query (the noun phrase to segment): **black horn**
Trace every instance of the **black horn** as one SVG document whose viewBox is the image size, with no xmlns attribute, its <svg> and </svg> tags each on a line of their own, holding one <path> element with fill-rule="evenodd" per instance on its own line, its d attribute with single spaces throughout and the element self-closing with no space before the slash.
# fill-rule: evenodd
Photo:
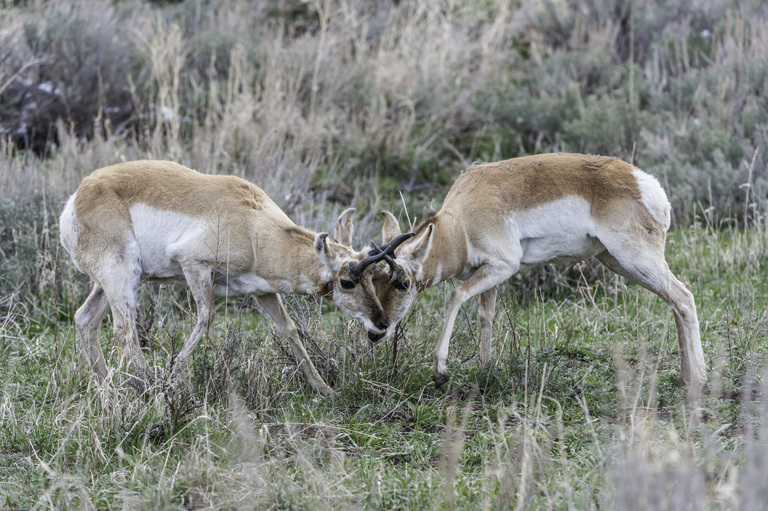
<svg viewBox="0 0 768 511">
<path fill-rule="evenodd" d="M 382 253 L 386 253 L 394 258 L 396 258 L 394 251 L 404 242 L 416 234 L 412 232 L 408 232 L 399 235 L 384 245 L 380 247 L 373 243 L 374 248 L 368 252 L 369 256 L 372 255 Z"/>
<path fill-rule="evenodd" d="M 388 243 L 380 247 L 372 242 L 373 248 L 369 250 L 368 256 L 358 263 L 351 266 L 349 270 L 350 275 L 359 278 L 367 267 L 382 260 L 386 261 L 392 271 L 391 283 L 402 275 L 403 271 L 393 260 L 396 257 L 394 253 L 395 249 L 401 245 L 405 241 L 415 235 L 415 233 L 410 232 L 399 235 Z"/>
<path fill-rule="evenodd" d="M 389 265 L 390 269 L 391 276 L 388 282 L 389 284 L 393 284 L 401 279 L 404 275 L 404 271 L 401 266 L 394 261 L 393 257 L 388 254 L 385 254 L 384 261 Z"/>
<path fill-rule="evenodd" d="M 367 267 L 388 257 L 388 254 L 385 252 L 379 252 L 372 254 L 370 251 L 368 256 L 358 263 L 352 264 L 349 269 L 350 275 L 357 278 L 360 278 Z"/>
<path fill-rule="evenodd" d="M 405 241 L 416 234 L 412 232 L 399 235 L 388 243 L 381 247 L 377 246 L 374 242 L 371 242 L 374 248 L 369 251 L 369 255 L 385 253 L 384 261 L 390 266 L 390 276 L 389 283 L 392 284 L 403 278 L 404 272 L 401 266 L 394 261 L 396 257 L 394 250 L 398 247 Z"/>
<path fill-rule="evenodd" d="M 383 260 L 388 264 L 390 268 L 390 272 L 391 276 L 388 282 L 392 284 L 402 278 L 404 271 L 401 266 L 397 264 L 394 260 L 395 255 L 391 255 L 384 250 L 383 247 L 378 247 L 375 242 L 371 242 L 374 248 L 368 253 L 384 254 Z"/>
</svg>

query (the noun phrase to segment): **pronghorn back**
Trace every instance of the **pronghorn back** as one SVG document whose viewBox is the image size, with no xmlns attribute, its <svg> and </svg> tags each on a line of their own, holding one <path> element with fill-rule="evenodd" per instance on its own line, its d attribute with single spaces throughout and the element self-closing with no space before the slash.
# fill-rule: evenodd
<svg viewBox="0 0 768 511">
<path fill-rule="evenodd" d="M 261 224 L 266 223 L 286 229 L 298 228 L 262 190 L 251 183 L 234 176 L 203 174 L 173 162 L 143 160 L 116 164 L 99 169 L 84 178 L 76 193 L 69 200 L 62 216 L 62 242 L 78 267 L 87 273 L 92 273 L 92 268 L 101 263 L 99 259 L 105 248 L 124 244 L 129 233 L 141 243 L 152 243 L 155 238 L 162 244 L 179 235 L 172 234 L 179 229 L 198 233 L 194 236 L 212 238 L 200 248 L 212 252 L 211 257 L 226 258 L 232 270 L 246 271 L 252 267 L 254 258 L 253 231 Z"/>
<path fill-rule="evenodd" d="M 204 218 L 209 214 L 212 204 L 220 204 L 222 208 L 236 208 L 243 207 L 255 210 L 277 207 L 271 199 L 259 188 L 249 182 L 234 176 L 203 174 L 173 162 L 165 161 L 140 160 L 116 164 L 98 169 L 85 178 L 79 187 L 75 206 L 78 217 L 87 212 L 97 211 L 101 214 L 120 215 L 124 213 L 124 206 L 141 203 L 160 210 L 167 210 L 197 218 Z"/>
<path fill-rule="evenodd" d="M 641 201 L 665 231 L 669 228 L 669 216 L 670 206 L 665 193 L 656 179 L 633 166 L 617 158 L 564 153 L 523 157 L 472 166 L 456 180 L 444 201 L 442 211 L 451 212 L 460 210 L 466 214 L 466 207 L 483 216 L 503 216 L 510 211 L 526 211 L 568 197 L 580 197 L 589 203 L 591 215 L 598 221 L 605 218 L 612 222 L 617 208 L 625 207 L 628 201 Z"/>
</svg>

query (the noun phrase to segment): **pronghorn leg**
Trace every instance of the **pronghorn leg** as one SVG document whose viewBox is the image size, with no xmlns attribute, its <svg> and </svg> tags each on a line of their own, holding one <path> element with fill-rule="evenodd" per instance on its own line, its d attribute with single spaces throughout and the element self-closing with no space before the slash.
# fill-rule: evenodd
<svg viewBox="0 0 768 511">
<path fill-rule="evenodd" d="M 115 337 L 122 347 L 123 355 L 128 362 L 129 370 L 130 384 L 140 391 L 145 390 L 144 383 L 154 383 L 155 375 L 149 367 L 140 347 L 136 327 L 136 312 L 138 300 L 138 291 L 141 274 L 140 255 L 138 251 L 138 245 L 134 245 L 132 252 L 130 246 L 123 246 L 111 257 L 107 257 L 105 261 L 112 261 L 113 267 L 110 272 L 102 272 L 108 277 L 99 280 L 108 299 L 112 311 Z"/>
<path fill-rule="evenodd" d="M 609 268 L 635 282 L 658 295 L 671 306 L 675 320 L 681 361 L 681 380 L 689 384 L 687 400 L 694 402 L 700 398 L 706 379 L 706 365 L 701 344 L 699 325 L 693 294 L 671 273 L 663 254 L 663 245 L 638 249 L 637 243 L 629 243 L 623 246 L 619 243 L 619 247 L 599 255 L 598 259 Z"/>
<path fill-rule="evenodd" d="M 517 271 L 519 265 L 509 265 L 499 266 L 484 264 L 468 279 L 462 283 L 451 292 L 445 307 L 445 320 L 442 332 L 435 346 L 433 372 L 435 384 L 439 389 L 449 378 L 446 363 L 451 335 L 457 314 L 462 304 L 474 296 L 489 290 L 508 279 Z"/>
<path fill-rule="evenodd" d="M 109 303 L 103 290 L 99 284 L 95 283 L 89 296 L 75 314 L 75 326 L 82 343 L 84 352 L 92 370 L 101 384 L 107 377 L 108 373 L 103 353 L 99 342 L 98 329 L 109 309 Z"/>
<path fill-rule="evenodd" d="M 267 294 L 256 297 L 256 299 L 266 313 L 275 323 L 278 328 L 288 339 L 289 344 L 299 365 L 305 374 L 312 388 L 323 395 L 330 397 L 334 397 L 335 393 L 324 381 L 317 371 L 307 353 L 301 341 L 295 324 L 283 306 L 280 296 L 276 294 Z"/>
<path fill-rule="evenodd" d="M 492 330 L 494 318 L 497 293 L 497 289 L 495 286 L 479 294 L 478 314 L 480 325 L 480 360 L 483 365 L 488 364 L 490 360 L 492 347 Z"/>
<path fill-rule="evenodd" d="M 172 383 L 179 376 L 186 366 L 191 355 L 204 335 L 208 332 L 213 318 L 214 311 L 212 270 L 209 266 L 199 263 L 183 263 L 182 270 L 195 302 L 197 310 L 197 322 L 192 332 L 185 342 L 180 352 L 176 358 L 169 379 Z"/>
</svg>

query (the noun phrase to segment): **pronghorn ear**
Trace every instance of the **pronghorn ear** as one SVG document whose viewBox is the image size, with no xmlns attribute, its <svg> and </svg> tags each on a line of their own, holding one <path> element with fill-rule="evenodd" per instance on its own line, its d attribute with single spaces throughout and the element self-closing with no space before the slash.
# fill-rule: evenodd
<svg viewBox="0 0 768 511">
<path fill-rule="evenodd" d="M 316 235 L 314 242 L 314 247 L 318 256 L 325 265 L 327 267 L 333 271 L 335 271 L 340 267 L 341 259 L 337 255 L 333 249 L 328 243 L 327 239 L 328 235 L 327 233 L 320 233 Z"/>
<path fill-rule="evenodd" d="M 384 219 L 382 230 L 382 239 L 384 244 L 388 243 L 395 238 L 401 234 L 401 230 L 398 222 L 394 215 L 388 211 L 380 211 Z"/>
<path fill-rule="evenodd" d="M 353 216 L 355 212 L 355 208 L 350 208 L 341 213 L 334 228 L 334 234 L 333 236 L 336 242 L 347 246 L 351 246 L 353 227 Z"/>
<path fill-rule="evenodd" d="M 429 224 L 427 228 L 411 242 L 403 246 L 402 253 L 398 255 L 398 260 L 406 261 L 414 268 L 420 267 L 424 262 L 432 247 L 434 228 L 434 224 Z"/>
</svg>

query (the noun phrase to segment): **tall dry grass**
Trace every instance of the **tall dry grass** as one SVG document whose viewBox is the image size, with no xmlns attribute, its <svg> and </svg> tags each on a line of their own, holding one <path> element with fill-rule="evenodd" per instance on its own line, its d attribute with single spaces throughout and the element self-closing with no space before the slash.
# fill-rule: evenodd
<svg viewBox="0 0 768 511">
<path fill-rule="evenodd" d="M 143 3 L 37 0 L 4 4 L 0 12 L 0 389 L 0 507 L 377 508 L 760 509 L 766 498 L 765 395 L 748 366 L 763 362 L 765 224 L 768 42 L 762 28 L 768 15 L 762 2 L 636 2 L 605 0 L 392 2 L 380 0 Z M 469 163 L 553 150 L 600 152 L 630 159 L 661 178 L 675 207 L 677 225 L 691 225 L 670 239 L 670 265 L 690 283 L 701 309 L 703 336 L 715 378 L 704 410 L 685 410 L 676 398 L 672 321 L 666 308 L 594 270 L 549 268 L 509 284 L 496 323 L 498 366 L 477 370 L 470 310 L 453 342 L 456 396 L 441 397 L 428 386 L 430 340 L 438 334 L 446 289 L 424 297 L 395 346 L 370 347 L 357 327 L 312 301 L 288 300 L 290 312 L 310 335 L 312 355 L 343 395 L 339 404 L 312 401 L 273 328 L 252 316 L 248 300 L 233 300 L 190 370 L 187 395 L 175 402 L 123 394 L 109 401 L 90 381 L 70 321 L 89 288 L 57 247 L 57 216 L 65 199 L 92 169 L 124 160 L 165 157 L 207 172 L 237 174 L 262 187 L 299 223 L 330 232 L 336 215 L 351 204 L 358 208 L 355 243 L 361 245 L 378 236 L 378 210 L 386 206 L 420 218 L 438 203 L 455 176 Z M 142 296 L 142 331 L 158 365 L 163 366 L 194 314 L 185 293 L 149 287 Z M 626 362 L 610 353 L 614 344 L 626 352 Z M 627 311 L 627 323 L 615 318 L 614 310 Z M 335 357 L 339 372 L 323 361 Z"/>
<path fill-rule="evenodd" d="M 2 61 L 4 83 L 10 86 L 0 102 L 0 123 L 8 134 L 21 131 L 17 111 L 42 113 L 30 118 L 25 137 L 62 147 L 62 128 L 81 140 L 114 145 L 103 160 L 142 157 L 170 158 L 209 172 L 228 172 L 248 177 L 274 195 L 280 204 L 298 214 L 327 199 L 335 203 L 365 202 L 374 177 L 385 200 L 396 199 L 398 187 L 423 205 L 440 196 L 459 170 L 471 162 L 553 150 L 607 153 L 633 160 L 664 179 L 680 218 L 688 220 L 701 208 L 713 207 L 721 218 L 743 207 L 745 182 L 761 197 L 766 190 L 765 41 L 759 21 L 766 16 L 760 2 L 676 4 L 662 8 L 651 2 L 575 0 L 566 2 L 375 2 L 254 3 L 239 1 L 215 4 L 192 1 L 161 8 L 120 4 L 104 10 L 89 0 L 36 3 L 3 11 L 3 36 L 8 40 Z M 45 102 L 39 85 L 49 83 L 60 91 Z M 746 173 L 754 154 L 756 173 Z M 18 95 L 32 92 L 37 96 L 25 100 Z"/>
</svg>

